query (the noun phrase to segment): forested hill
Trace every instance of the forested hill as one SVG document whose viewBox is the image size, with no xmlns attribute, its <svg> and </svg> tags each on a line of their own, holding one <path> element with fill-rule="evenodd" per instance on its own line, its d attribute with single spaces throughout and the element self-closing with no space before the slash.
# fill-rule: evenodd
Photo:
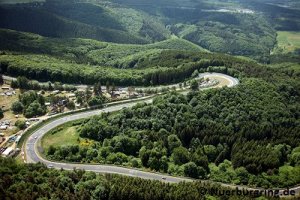
<svg viewBox="0 0 300 200">
<path fill-rule="evenodd" d="M 70 1 L 46 1 L 46 3 L 36 3 L 13 5 L 8 5 L 0 7 L 0 27 L 36 33 L 46 36 L 67 38 L 72 37 L 88 38 L 111 42 L 124 43 L 146 43 L 163 40 L 169 38 L 170 34 L 159 20 L 154 17 L 150 17 L 146 13 L 128 8 L 120 7 L 113 5 L 106 6 L 98 4 L 86 3 L 73 3 Z"/>
<path fill-rule="evenodd" d="M 208 1 L 192 2 L 194 1 L 155 1 L 150 4 L 143 0 L 136 3 L 128 0 L 124 1 L 100 1 L 96 0 L 92 1 L 74 1 L 68 0 L 62 1 L 52 0 L 48 0 L 44 3 L 36 3 L 8 5 L 3 4 L 0 8 L 0 27 L 5 28 L 35 33 L 45 36 L 52 37 L 71 38 L 86 38 L 109 42 L 138 44 L 149 43 L 160 41 L 170 38 L 172 34 L 184 39 L 188 40 L 202 47 L 211 51 L 251 57 L 261 61 L 267 61 L 270 51 L 274 47 L 276 40 L 276 33 L 272 26 L 264 16 L 256 13 L 252 14 L 248 14 L 235 12 L 219 12 L 218 10 L 223 7 L 231 9 L 239 8 L 240 4 L 232 3 L 219 2 L 212 4 Z"/>
<path fill-rule="evenodd" d="M 44 37 L 36 34 L 21 32 L 5 29 L 0 29 L 0 50 L 5 51 L 13 52 L 16 54 L 42 54 L 69 61 L 78 63 L 107 66 L 115 66 L 119 65 L 123 68 L 132 68 L 134 64 L 129 64 L 134 60 L 139 60 L 157 54 L 163 50 L 183 50 L 197 52 L 202 52 L 206 50 L 186 40 L 174 37 L 164 41 L 144 45 L 122 44 L 103 42 L 91 39 L 71 38 L 67 39 Z"/>
</svg>

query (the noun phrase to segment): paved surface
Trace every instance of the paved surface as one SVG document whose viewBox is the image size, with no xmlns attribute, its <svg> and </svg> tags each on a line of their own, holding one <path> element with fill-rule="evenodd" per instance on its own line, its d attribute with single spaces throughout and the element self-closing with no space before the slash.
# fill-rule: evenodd
<svg viewBox="0 0 300 200">
<path fill-rule="evenodd" d="M 79 119 L 87 118 L 105 112 L 111 112 L 119 110 L 123 108 L 132 107 L 139 102 L 130 102 L 105 108 L 102 109 L 78 113 L 60 118 L 47 124 L 36 131 L 29 137 L 25 144 L 26 158 L 28 163 L 35 163 L 40 162 L 45 164 L 49 167 L 60 169 L 62 168 L 67 170 L 78 169 L 83 169 L 88 171 L 92 171 L 100 173 L 111 173 L 129 176 L 138 177 L 146 179 L 159 180 L 167 182 L 176 183 L 183 181 L 193 181 L 192 179 L 186 178 L 176 177 L 150 172 L 146 172 L 135 169 L 108 165 L 77 164 L 69 163 L 53 162 L 43 159 L 39 154 L 39 142 L 43 135 L 44 135 L 52 129 L 58 126 L 67 122 Z M 203 77 L 214 76 L 220 76 L 229 80 L 230 82 L 228 88 L 236 85 L 240 82 L 236 79 L 226 75 L 215 73 L 206 73 L 200 75 L 199 78 Z M 219 183 L 223 186 L 231 188 L 247 189 L 249 190 L 254 189 L 249 187 L 225 184 Z M 300 186 L 289 189 L 291 190 L 295 190 L 298 195 L 300 194 Z M 152 103 L 152 99 L 151 99 L 141 100 L 142 101 L 148 103 Z M 284 191 L 280 190 L 280 194 Z"/>
<path fill-rule="evenodd" d="M 206 72 L 208 73 L 203 73 L 199 74 L 199 78 L 203 78 L 216 77 L 223 78 L 227 80 L 228 82 L 229 80 L 229 85 L 228 83 L 227 87 L 232 87 L 239 84 L 239 80 L 235 78 L 224 74 L 218 73 L 212 73 Z"/>
</svg>

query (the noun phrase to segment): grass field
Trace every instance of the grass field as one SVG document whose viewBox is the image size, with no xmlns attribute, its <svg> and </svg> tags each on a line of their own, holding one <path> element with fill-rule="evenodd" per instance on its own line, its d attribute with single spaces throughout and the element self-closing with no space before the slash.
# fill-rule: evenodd
<svg viewBox="0 0 300 200">
<path fill-rule="evenodd" d="M 277 34 L 277 39 L 278 45 L 276 49 L 275 48 L 275 53 L 286 53 L 293 52 L 297 49 L 300 49 L 300 32 L 294 32 L 278 31 Z"/>
<path fill-rule="evenodd" d="M 59 146 L 68 145 L 79 144 L 78 138 L 80 137 L 79 134 L 80 133 L 76 131 L 76 126 L 70 126 L 67 124 L 65 125 L 60 127 L 59 128 L 54 130 L 60 130 L 58 131 L 52 131 L 44 136 L 42 139 L 42 146 L 45 151 L 49 150 L 48 149 L 51 145 L 55 147 Z"/>
</svg>

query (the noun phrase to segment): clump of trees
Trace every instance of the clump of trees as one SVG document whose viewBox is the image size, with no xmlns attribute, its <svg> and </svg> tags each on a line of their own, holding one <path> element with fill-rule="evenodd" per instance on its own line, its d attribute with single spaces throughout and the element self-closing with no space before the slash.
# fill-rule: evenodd
<svg viewBox="0 0 300 200">
<path fill-rule="evenodd" d="M 21 94 L 19 96 L 19 100 L 13 103 L 11 108 L 14 113 L 17 114 L 23 113 L 25 117 L 29 118 L 31 117 L 44 115 L 46 112 L 45 100 L 43 96 L 38 94 L 34 91 L 28 91 Z"/>
<path fill-rule="evenodd" d="M 4 112 L 2 108 L 0 108 L 0 119 L 4 117 Z"/>
<path fill-rule="evenodd" d="M 26 124 L 25 120 L 18 120 L 15 122 L 15 126 L 19 128 L 21 130 L 25 129 L 26 128 Z"/>
<path fill-rule="evenodd" d="M 76 102 L 81 105 L 86 107 L 88 106 L 92 107 L 95 106 L 100 107 L 105 103 L 107 102 L 107 98 L 103 95 L 100 82 L 99 82 L 95 84 L 94 85 L 92 89 L 89 87 L 86 88 L 85 91 L 77 91 L 75 92 L 76 98 Z M 110 89 L 107 91 L 111 90 L 112 92 L 114 91 Z"/>
<path fill-rule="evenodd" d="M 73 91 L 77 90 L 75 86 L 69 85 L 63 85 L 63 84 L 59 82 L 55 82 L 53 85 L 51 82 L 45 83 L 40 83 L 37 81 L 31 81 L 27 79 L 28 78 L 22 76 L 18 76 L 16 80 L 12 80 L 11 83 L 11 87 L 14 88 L 18 88 L 28 90 L 43 90 L 50 91 L 54 90 L 67 91 Z"/>
</svg>

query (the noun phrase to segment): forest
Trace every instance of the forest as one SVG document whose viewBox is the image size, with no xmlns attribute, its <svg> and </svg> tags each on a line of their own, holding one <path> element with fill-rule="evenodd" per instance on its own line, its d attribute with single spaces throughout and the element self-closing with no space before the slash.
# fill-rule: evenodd
<svg viewBox="0 0 300 200">
<path fill-rule="evenodd" d="M 107 81 L 116 85 L 121 85 L 125 86 L 130 85 L 161 85 L 183 81 L 189 78 L 196 69 L 200 72 L 211 71 L 220 72 L 237 77 L 245 75 L 245 71 L 250 70 L 262 70 L 259 64 L 247 59 L 233 57 L 228 55 L 205 52 L 199 47 L 185 40 L 176 38 L 161 42 L 142 46 L 114 44 L 90 40 L 74 39 L 67 40 L 47 38 L 33 34 L 21 33 L 2 29 L 0 33 L 5 39 L 0 44 L 1 53 L 0 58 L 0 66 L 2 73 L 14 76 L 26 76 L 27 78 L 42 81 L 62 82 L 66 83 L 93 84 L 100 81 L 103 86 Z M 246 66 L 250 66 L 248 68 L 243 70 Z"/>
<path fill-rule="evenodd" d="M 219 186 L 218 184 L 212 184 L 200 182 L 172 184 L 159 181 L 146 180 L 138 178 L 115 175 L 100 175 L 93 172 L 89 172 L 81 170 L 77 170 L 69 171 L 50 169 L 41 164 L 18 164 L 12 159 L 6 159 L 0 158 L 0 187 L 1 199 L 81 199 L 122 200 L 126 199 L 147 200 L 166 200 L 170 199 L 179 200 L 202 200 L 206 199 L 217 200 L 221 199 L 236 200 L 241 198 L 241 196 L 233 195 L 227 195 L 222 192 L 216 194 L 214 193 L 203 195 L 203 190 L 209 190 L 217 187 L 220 191 L 228 189 Z M 255 198 L 262 200 L 267 199 L 256 195 L 250 195 L 245 192 L 242 198 L 248 200 Z M 268 197 L 268 199 L 274 199 L 277 197 Z"/>
<path fill-rule="evenodd" d="M 81 137 L 94 140 L 95 144 L 88 146 L 75 145 L 56 147 L 50 147 L 47 152 L 47 158 L 72 162 L 85 162 L 113 164 L 150 169 L 156 171 L 182 176 L 219 181 L 230 183 L 250 185 L 260 187 L 283 187 L 292 186 L 300 182 L 299 134 L 300 130 L 299 117 L 300 99 L 299 70 L 291 72 L 270 68 L 254 67 L 242 69 L 245 76 L 240 85 L 234 88 L 226 88 L 191 92 L 186 96 L 176 93 L 172 93 L 155 98 L 152 104 L 139 104 L 130 109 L 125 109 L 117 113 L 105 114 L 74 124 Z M 49 134 L 55 134 L 55 129 Z"/>
<path fill-rule="evenodd" d="M 140 45 L 111 43 L 89 39 L 74 38 L 70 39 L 66 39 L 45 37 L 35 34 L 4 29 L 0 29 L 0 38 L 2 38 L 0 42 L 0 50 L 3 50 L 2 54 L 11 52 L 14 54 L 22 54 L 26 55 L 29 54 L 37 55 L 44 54 L 59 59 L 80 64 L 86 64 L 106 66 L 112 66 L 120 68 L 133 68 L 136 61 L 134 60 L 142 60 L 160 53 L 161 51 L 170 49 L 175 50 L 182 50 L 198 52 L 205 51 L 204 49 L 186 40 L 175 37 L 175 36 L 167 40 L 145 45 Z"/>
<path fill-rule="evenodd" d="M 174 2 L 166 1 L 163 2 L 155 1 L 155 7 L 144 1 L 139 2 L 137 5 L 129 0 L 125 1 L 72 1 L 74 0 L 64 1 L 48 0 L 44 3 L 38 3 L 10 5 L 1 5 L 0 10 L 0 27 L 3 28 L 36 33 L 44 36 L 60 38 L 86 38 L 102 41 L 129 44 L 144 44 L 151 43 L 168 39 L 175 35 L 191 42 L 211 51 L 251 57 L 263 62 L 268 62 L 270 50 L 273 49 L 276 42 L 276 32 L 272 24 L 264 14 L 250 14 L 231 12 L 218 12 L 218 8 L 240 6 L 236 3 L 226 3 L 222 1 L 213 3 L 206 1 L 185 1 L 185 3 L 178 1 Z M 29 19 L 30 23 L 26 23 Z"/>
<path fill-rule="evenodd" d="M 247 64 L 252 65 L 252 63 L 241 59 L 233 59 L 229 56 L 223 55 L 204 53 L 200 53 L 185 51 L 169 50 L 165 50 L 155 56 L 135 61 L 129 65 L 138 65 L 138 68 L 122 69 L 111 67 L 95 66 L 91 66 L 84 64 L 78 64 L 65 61 L 46 55 L 15 55 L 8 53 L 0 56 L 0 68 L 2 73 L 14 76 L 26 76 L 27 78 L 41 81 L 45 81 L 82 84 L 88 84 L 92 85 L 96 82 L 100 81 L 102 85 L 105 85 L 107 81 L 118 86 L 129 86 L 127 85 L 138 86 L 161 85 L 180 82 L 189 78 L 195 70 L 199 70 L 200 72 L 211 71 L 227 73 L 233 75 L 238 75 L 238 70 L 233 68 L 230 64 L 236 60 L 236 66 L 239 62 L 243 65 Z"/>
</svg>

